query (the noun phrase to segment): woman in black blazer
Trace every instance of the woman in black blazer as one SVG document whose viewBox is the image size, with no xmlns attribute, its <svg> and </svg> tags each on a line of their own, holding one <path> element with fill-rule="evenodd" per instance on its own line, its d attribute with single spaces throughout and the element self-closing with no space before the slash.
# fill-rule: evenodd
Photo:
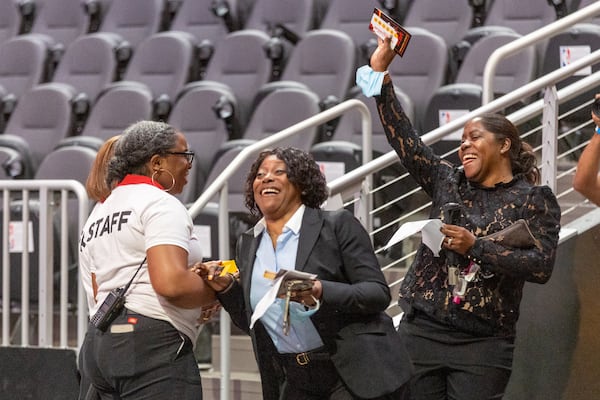
<svg viewBox="0 0 600 400">
<path fill-rule="evenodd" d="M 221 276 L 214 269 L 198 271 L 218 293 L 218 297 L 236 325 L 251 335 L 260 372 L 264 399 L 403 399 L 407 395 L 404 385 L 413 373 L 411 363 L 390 318 L 385 312 L 391 300 L 389 288 L 381 271 L 368 234 L 358 220 L 348 210 L 324 211 L 319 208 L 328 197 L 325 179 L 313 158 L 305 152 L 294 148 L 278 148 L 262 152 L 251 168 L 246 183 L 246 205 L 251 212 L 262 218 L 254 227 L 242 235 L 237 244 L 236 259 L 240 275 L 238 281 L 232 276 Z M 278 298 L 250 329 L 250 322 L 257 303 L 270 288 L 271 282 L 263 276 L 265 271 L 275 272 L 280 269 L 304 271 L 316 275 L 311 288 L 292 297 L 289 307 L 289 333 L 283 330 L 285 299 Z"/>
</svg>

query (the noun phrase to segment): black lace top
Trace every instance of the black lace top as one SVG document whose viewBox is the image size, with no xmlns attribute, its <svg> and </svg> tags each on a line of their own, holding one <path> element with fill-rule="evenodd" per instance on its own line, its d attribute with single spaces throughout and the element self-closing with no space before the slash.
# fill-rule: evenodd
<svg viewBox="0 0 600 400">
<path fill-rule="evenodd" d="M 431 250 L 422 244 L 401 285 L 399 302 L 404 311 L 418 310 L 441 322 L 452 326 L 461 331 L 481 336 L 514 337 L 524 282 L 544 283 L 550 278 L 555 260 L 560 224 L 560 209 L 555 196 L 548 186 L 534 186 L 527 182 L 522 175 L 515 175 L 511 182 L 499 184 L 492 188 L 483 187 L 468 181 L 461 169 L 442 160 L 420 139 L 395 96 L 392 83 L 385 83 L 380 96 L 376 96 L 378 111 L 389 142 L 396 152 L 404 166 L 432 199 L 430 218 L 442 218 L 442 206 L 452 201 L 461 205 L 461 215 L 456 225 L 463 226 L 479 237 L 499 231 L 509 226 L 518 219 L 525 219 L 541 247 L 509 248 L 493 241 L 477 239 L 468 256 L 456 255 L 461 268 L 466 268 L 472 262 L 479 263 L 481 270 L 468 285 L 462 301 L 454 303 L 451 289 L 448 285 L 446 251 L 441 251 L 439 257 L 435 257 Z"/>
</svg>

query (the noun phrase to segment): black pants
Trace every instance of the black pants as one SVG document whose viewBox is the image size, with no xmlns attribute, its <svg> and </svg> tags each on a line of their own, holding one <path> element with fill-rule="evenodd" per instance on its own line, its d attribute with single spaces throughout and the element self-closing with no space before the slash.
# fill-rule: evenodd
<svg viewBox="0 0 600 400">
<path fill-rule="evenodd" d="M 415 374 L 410 383 L 410 395 L 412 400 L 501 400 L 511 375 L 514 345 L 512 338 L 482 338 L 455 331 L 448 327 L 423 315 L 419 315 L 410 321 L 402 320 L 399 331 L 411 356 L 415 370 Z"/>
<path fill-rule="evenodd" d="M 282 355 L 278 356 L 278 362 L 284 372 L 285 382 L 281 393 L 280 400 L 363 400 L 350 392 L 339 376 L 335 367 L 328 354 L 323 352 L 310 352 L 307 357 L 300 355 Z M 406 388 L 400 388 L 398 391 L 372 400 L 408 400 Z"/>
<path fill-rule="evenodd" d="M 170 323 L 132 313 L 125 309 L 106 332 L 102 332 L 90 325 L 80 352 L 80 368 L 83 382 L 90 382 L 97 392 L 97 399 L 132 399 L 151 398 L 191 400 L 202 400 L 201 378 L 192 349 L 192 341 L 177 331 Z M 85 399 L 87 388 L 83 387 L 80 399 Z"/>
</svg>

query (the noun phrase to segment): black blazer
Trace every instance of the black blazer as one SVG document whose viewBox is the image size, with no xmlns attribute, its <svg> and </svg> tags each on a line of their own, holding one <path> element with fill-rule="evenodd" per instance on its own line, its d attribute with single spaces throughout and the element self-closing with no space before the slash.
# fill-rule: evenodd
<svg viewBox="0 0 600 400">
<path fill-rule="evenodd" d="M 366 398 L 378 397 L 394 391 L 407 382 L 412 373 L 412 364 L 390 317 L 384 312 L 391 300 L 389 289 L 374 252 L 368 234 L 358 220 L 348 210 L 326 211 L 306 207 L 300 233 L 295 269 L 317 274 L 318 279 L 322 282 L 323 292 L 320 309 L 311 318 L 329 352 L 340 377 L 355 395 Z M 225 294 L 218 295 L 220 300 L 236 325 L 251 335 L 255 353 L 261 376 L 264 399 L 279 399 L 279 386 L 284 378 L 275 361 L 276 349 L 260 320 L 249 331 L 249 323 L 252 312 L 250 305 L 250 293 L 252 270 L 261 235 L 255 239 L 251 228 L 241 236 L 237 245 L 236 260 L 240 273 L 240 282 Z"/>
</svg>

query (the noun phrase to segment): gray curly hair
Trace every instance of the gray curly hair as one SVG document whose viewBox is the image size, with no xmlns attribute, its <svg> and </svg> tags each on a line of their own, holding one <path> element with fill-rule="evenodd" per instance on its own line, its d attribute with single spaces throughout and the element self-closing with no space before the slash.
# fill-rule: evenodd
<svg viewBox="0 0 600 400">
<path fill-rule="evenodd" d="M 128 174 L 132 174 L 147 175 L 145 165 L 154 154 L 165 155 L 167 151 L 174 147 L 176 143 L 176 136 L 177 130 L 170 125 L 162 122 L 150 121 L 140 121 L 128 126 L 120 137 L 116 145 L 113 156 L 108 165 L 108 169 L 106 178 L 108 182 L 119 182 Z"/>
</svg>

